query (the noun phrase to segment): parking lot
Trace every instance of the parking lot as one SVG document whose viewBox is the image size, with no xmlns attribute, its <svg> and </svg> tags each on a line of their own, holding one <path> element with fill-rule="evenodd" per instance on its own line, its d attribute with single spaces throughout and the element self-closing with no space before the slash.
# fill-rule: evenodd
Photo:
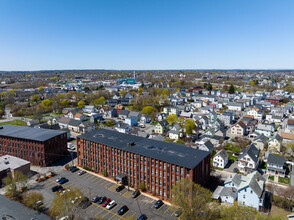
<svg viewBox="0 0 294 220">
<path fill-rule="evenodd" d="M 116 192 L 116 188 L 118 185 L 112 182 L 103 179 L 98 176 L 87 173 L 80 176 L 76 173 L 72 173 L 66 170 L 62 170 L 58 175 L 53 178 L 48 179 L 40 184 L 43 193 L 45 198 L 44 206 L 49 208 L 51 206 L 51 202 L 55 195 L 51 190 L 52 186 L 58 185 L 55 180 L 59 177 L 63 176 L 70 180 L 62 186 L 69 187 L 74 189 L 79 188 L 81 192 L 91 200 L 95 196 L 106 196 L 106 197 L 116 201 L 117 205 L 109 211 L 107 209 L 98 204 L 94 203 L 86 209 L 86 214 L 90 217 L 97 217 L 99 216 L 105 219 L 114 219 L 112 220 L 128 217 L 132 217 L 136 219 L 142 214 L 146 214 L 148 218 L 153 220 L 160 219 L 175 219 L 174 214 L 175 210 L 171 207 L 165 204 L 158 209 L 157 210 L 153 207 L 156 201 L 156 200 L 145 196 L 141 194 L 135 199 L 131 197 L 133 191 L 127 189 L 127 187 L 120 192 Z M 128 206 L 129 210 L 123 215 L 121 216 L 116 212 L 124 205 Z"/>
</svg>

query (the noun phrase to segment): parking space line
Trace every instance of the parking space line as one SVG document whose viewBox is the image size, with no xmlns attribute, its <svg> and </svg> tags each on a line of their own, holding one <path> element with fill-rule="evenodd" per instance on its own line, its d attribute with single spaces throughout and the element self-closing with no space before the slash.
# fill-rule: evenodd
<svg viewBox="0 0 294 220">
<path fill-rule="evenodd" d="M 98 184 L 102 181 L 104 180 L 100 178 L 96 178 L 99 180 L 94 183 Z"/>
<path fill-rule="evenodd" d="M 94 178 L 88 181 L 93 182 L 97 180 L 97 178 Z"/>
<path fill-rule="evenodd" d="M 96 176 L 90 176 L 92 177 L 88 178 L 88 182 L 89 181 L 96 178 Z"/>
<path fill-rule="evenodd" d="M 109 182 L 109 183 L 105 185 L 105 187 L 109 187 L 107 186 L 113 183 L 111 182 Z"/>
<path fill-rule="evenodd" d="M 100 212 L 99 210 L 98 214 L 97 212 L 94 217 L 96 217 L 103 211 L 105 210 L 103 209 L 102 208 Z"/>
<path fill-rule="evenodd" d="M 164 205 L 164 204 L 158 209 L 157 208 L 158 212 Z"/>
<path fill-rule="evenodd" d="M 88 213 L 90 214 L 97 209 L 101 207 L 98 206 L 96 207 L 92 210 Z"/>
<path fill-rule="evenodd" d="M 176 210 L 170 215 L 173 216 L 174 215 L 177 210 Z"/>
<path fill-rule="evenodd" d="M 170 205 L 164 212 L 164 215 L 171 207 Z"/>
<path fill-rule="evenodd" d="M 121 196 L 124 196 L 126 198 L 130 198 L 132 194 L 132 192 L 128 191 L 127 191 Z"/>
<path fill-rule="evenodd" d="M 141 194 L 134 199 L 135 200 L 137 200 L 141 195 Z"/>
</svg>

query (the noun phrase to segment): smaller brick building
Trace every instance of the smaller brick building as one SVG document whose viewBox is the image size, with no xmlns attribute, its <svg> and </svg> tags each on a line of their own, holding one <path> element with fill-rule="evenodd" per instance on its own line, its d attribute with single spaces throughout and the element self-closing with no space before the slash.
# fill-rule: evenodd
<svg viewBox="0 0 294 220">
<path fill-rule="evenodd" d="M 63 158 L 67 153 L 67 132 L 54 130 L 28 127 L 11 125 L 4 125 L 0 127 L 0 156 L 5 155 L 10 155 L 30 161 L 34 165 L 42 166 L 46 166 Z"/>
</svg>

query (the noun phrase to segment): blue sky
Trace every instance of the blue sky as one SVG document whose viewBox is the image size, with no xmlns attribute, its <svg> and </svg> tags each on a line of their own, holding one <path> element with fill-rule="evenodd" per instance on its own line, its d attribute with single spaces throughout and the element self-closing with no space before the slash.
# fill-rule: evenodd
<svg viewBox="0 0 294 220">
<path fill-rule="evenodd" d="M 294 69 L 294 0 L 277 1 L 267 0 L 151 0 L 17 0 L 0 0 L 0 70 L 37 70 L 60 69 L 213 69 L 268 69 L 273 68 Z"/>
</svg>

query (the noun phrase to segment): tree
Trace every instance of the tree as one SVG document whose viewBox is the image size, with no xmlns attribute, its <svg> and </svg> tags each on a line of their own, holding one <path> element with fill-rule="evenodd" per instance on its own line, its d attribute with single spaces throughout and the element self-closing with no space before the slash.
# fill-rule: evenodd
<svg viewBox="0 0 294 220">
<path fill-rule="evenodd" d="M 62 108 L 65 108 L 69 106 L 69 104 L 67 100 L 65 99 L 61 101 L 60 104 Z"/>
<path fill-rule="evenodd" d="M 144 114 L 150 115 L 156 111 L 156 109 L 152 106 L 147 106 L 143 108 L 141 113 Z"/>
<path fill-rule="evenodd" d="M 38 203 L 39 201 L 43 202 L 44 198 L 43 194 L 39 192 L 35 191 L 31 191 L 33 192 L 26 192 L 23 196 L 23 202 L 26 206 L 39 211 L 40 209 L 40 205 Z"/>
<path fill-rule="evenodd" d="M 126 91 L 122 89 L 123 90 L 120 90 L 119 94 L 121 97 L 125 97 L 125 96 L 127 93 L 127 91 Z"/>
<path fill-rule="evenodd" d="M 229 94 L 234 94 L 235 92 L 235 86 L 234 88 L 233 84 L 231 84 L 228 90 Z"/>
<path fill-rule="evenodd" d="M 106 100 L 102 95 L 101 97 L 95 100 L 94 103 L 95 106 L 104 105 L 104 104 Z"/>
<path fill-rule="evenodd" d="M 41 100 L 41 99 L 40 95 L 36 94 L 34 94 L 33 96 L 32 94 L 31 100 L 32 102 L 36 102 L 36 103 Z"/>
<path fill-rule="evenodd" d="M 193 131 L 194 130 L 196 126 L 195 122 L 191 119 L 187 119 L 184 124 L 185 131 L 187 135 L 192 135 Z"/>
<path fill-rule="evenodd" d="M 170 122 L 168 123 L 172 125 L 178 122 L 179 118 L 178 117 L 176 114 L 170 114 L 169 116 L 168 114 L 167 121 Z"/>
<path fill-rule="evenodd" d="M 83 108 L 86 103 L 84 103 L 86 102 L 82 100 L 78 102 L 78 108 Z"/>
<path fill-rule="evenodd" d="M 2 109 L 0 109 L 0 118 L 2 118 L 4 114 L 4 110 Z"/>
<path fill-rule="evenodd" d="M 212 213 L 208 206 L 208 204 L 211 200 L 212 193 L 208 190 L 193 182 L 190 179 L 186 178 L 178 181 L 174 186 L 171 191 L 171 200 L 174 205 L 182 210 L 181 219 L 189 220 L 200 219 L 209 219 L 209 217 Z"/>
<path fill-rule="evenodd" d="M 63 193 L 57 194 L 57 195 L 52 201 L 50 211 L 50 216 L 54 218 L 58 217 L 60 218 L 64 216 L 70 216 L 72 220 L 80 215 L 82 216 L 84 213 L 79 205 L 82 200 L 84 196 L 80 191 L 79 189 L 75 189 L 67 188 Z"/>
<path fill-rule="evenodd" d="M 165 96 L 169 96 L 170 94 L 169 90 L 167 89 L 165 89 L 162 91 L 162 95 Z"/>
<path fill-rule="evenodd" d="M 44 90 L 44 86 L 40 86 L 38 89 L 39 92 L 43 92 Z"/>
<path fill-rule="evenodd" d="M 11 173 L 5 178 L 4 177 L 4 182 L 7 187 L 6 195 L 9 197 L 15 197 L 18 199 L 20 199 L 20 194 L 21 194 L 20 190 L 25 190 L 28 178 L 28 177 L 21 172 L 19 171 L 15 171 L 13 176 Z"/>
<path fill-rule="evenodd" d="M 211 84 L 209 83 L 206 88 L 208 91 L 211 91 L 213 88 Z"/>
<path fill-rule="evenodd" d="M 43 100 L 41 104 L 44 108 L 47 108 L 52 106 L 52 101 L 51 101 L 47 99 L 45 100 Z"/>
<path fill-rule="evenodd" d="M 139 88 L 138 91 L 139 94 L 141 95 L 143 91 L 143 89 L 141 88 Z"/>
<path fill-rule="evenodd" d="M 139 182 L 138 189 L 139 189 L 143 191 L 147 190 L 146 189 L 146 187 L 144 183 L 142 181 L 140 184 Z"/>
</svg>

